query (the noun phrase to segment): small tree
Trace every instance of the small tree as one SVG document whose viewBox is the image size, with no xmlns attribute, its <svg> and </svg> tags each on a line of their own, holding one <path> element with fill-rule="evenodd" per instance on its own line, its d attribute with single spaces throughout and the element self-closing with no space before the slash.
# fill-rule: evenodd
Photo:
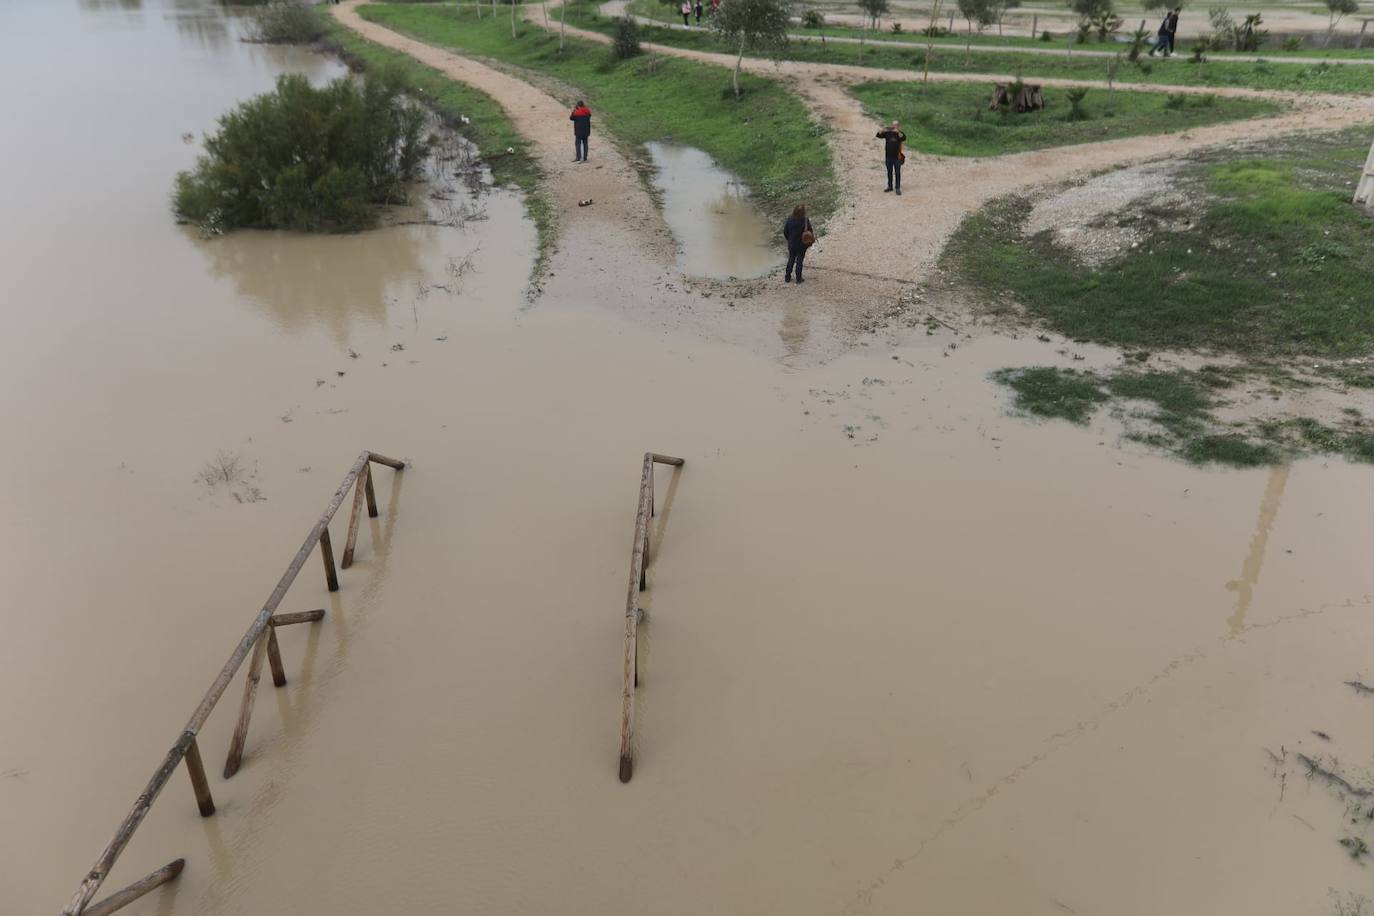
<svg viewBox="0 0 1374 916">
<path fill-rule="evenodd" d="M 791 0 L 730 0 L 722 4 L 711 20 L 710 27 L 725 41 L 738 48 L 737 59 L 733 74 L 733 89 L 737 100 L 741 95 L 739 80 L 743 57 L 746 51 L 766 51 L 774 55 L 786 45 L 791 14 Z"/>
<path fill-rule="evenodd" d="M 1019 8 L 1022 4 L 1022 0 L 994 0 L 994 8 L 999 37 L 1003 34 L 1003 21 L 1007 12 L 1012 9 Z"/>
<path fill-rule="evenodd" d="M 889 10 L 888 0 L 858 0 L 858 4 L 869 24 L 869 30 L 876 30 L 879 18 Z"/>
<path fill-rule="evenodd" d="M 968 25 L 968 32 L 972 32 L 975 23 L 980 33 L 986 28 L 997 20 L 997 6 L 998 0 L 957 0 L 957 6 L 961 14 L 965 18 Z"/>
<path fill-rule="evenodd" d="M 1329 46 L 1336 28 L 1345 16 L 1358 12 L 1360 8 L 1357 0 L 1325 0 L 1325 5 L 1329 12 L 1329 24 L 1324 46 Z"/>
<path fill-rule="evenodd" d="M 635 19 L 627 13 L 616 21 L 616 30 L 613 37 L 613 51 L 616 58 L 622 60 L 637 56 L 641 53 L 639 27 Z"/>
<path fill-rule="evenodd" d="M 1068 0 L 1068 7 L 1079 16 L 1079 28 L 1081 33 L 1085 25 L 1090 29 L 1097 29 L 1102 41 L 1112 31 L 1120 27 L 1121 21 L 1115 14 L 1114 0 Z"/>
</svg>

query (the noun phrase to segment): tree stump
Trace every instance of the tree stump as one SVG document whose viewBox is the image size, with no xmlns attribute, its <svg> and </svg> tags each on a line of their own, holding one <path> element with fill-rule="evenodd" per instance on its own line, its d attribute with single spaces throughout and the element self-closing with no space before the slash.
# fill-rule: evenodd
<svg viewBox="0 0 1374 916">
<path fill-rule="evenodd" d="M 1036 84 L 1032 85 L 1023 85 L 1013 103 L 1013 107 L 1017 113 L 1024 113 L 1030 111 L 1043 109 L 1045 105 L 1041 85 Z"/>
<path fill-rule="evenodd" d="M 1045 105 L 1041 84 L 1021 84 L 1013 97 L 1012 92 L 1013 87 L 1006 83 L 996 83 L 994 89 L 992 100 L 988 110 L 997 110 L 1003 107 L 1010 107 L 1017 113 L 1025 113 L 1029 111 L 1044 109 Z"/>
</svg>

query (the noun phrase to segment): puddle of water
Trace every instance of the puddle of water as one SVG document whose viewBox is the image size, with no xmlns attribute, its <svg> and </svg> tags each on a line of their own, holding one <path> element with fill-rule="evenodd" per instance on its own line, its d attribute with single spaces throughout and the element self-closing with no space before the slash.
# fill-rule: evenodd
<svg viewBox="0 0 1374 916">
<path fill-rule="evenodd" d="M 1370 760 L 1369 702 L 1341 682 L 1365 675 L 1373 636 L 1369 469 L 1330 461 L 1240 473 L 1193 469 L 1126 446 L 1105 414 L 1086 429 L 1009 417 L 987 371 L 1045 355 L 1032 339 L 878 338 L 825 366 L 789 369 L 638 308 L 654 285 L 627 262 L 606 279 L 596 239 L 567 239 L 547 296 L 528 308 L 522 295 L 535 239 L 513 196 L 490 194 L 487 219 L 459 229 L 403 227 L 343 238 L 247 233 L 203 242 L 170 222 L 170 176 L 194 155 L 179 139 L 289 67 L 338 72 L 314 58 L 274 54 L 175 25 L 193 3 L 11 1 L 0 7 L 0 68 L 18 56 L 30 75 L 0 81 L 50 146 L 0 145 L 0 174 L 26 174 L 0 227 L 0 424 L 17 444 L 0 459 L 0 626 L 0 898 L 7 913 L 55 912 L 93 860 L 360 447 L 414 458 L 404 476 L 377 475 L 382 515 L 362 533 L 357 563 L 331 596 L 312 565 L 284 607 L 328 609 L 324 624 L 281 634 L 289 687 L 261 687 L 242 773 L 219 779 L 237 685 L 202 737 L 220 814 L 202 821 L 178 773 L 121 861 L 110 889 L 183 855 L 189 866 L 174 887 L 129 909 L 131 916 L 426 912 L 616 914 L 1193 913 L 1330 915 L 1327 889 L 1366 889 L 1367 873 L 1336 844 L 1350 830 L 1345 804 L 1294 764 L 1295 750 Z M 648 448 L 688 459 L 654 535 L 634 783 L 616 780 L 623 600 L 640 456 Z M 239 454 L 257 502 L 196 480 L 222 448 Z M 823 312 L 768 315 L 775 344 L 825 332 Z M 84 142 L 93 121 L 106 127 L 98 158 Z M 636 308 L 602 308 L 616 294 Z"/>
<path fill-rule="evenodd" d="M 743 183 L 717 166 L 710 156 L 697 148 L 651 141 L 646 145 L 655 166 L 654 185 L 662 194 L 665 219 L 679 247 L 678 266 L 687 275 L 719 279 L 757 277 L 778 266 L 786 256 L 779 254 L 778 228 L 771 225 L 753 203 Z"/>
</svg>

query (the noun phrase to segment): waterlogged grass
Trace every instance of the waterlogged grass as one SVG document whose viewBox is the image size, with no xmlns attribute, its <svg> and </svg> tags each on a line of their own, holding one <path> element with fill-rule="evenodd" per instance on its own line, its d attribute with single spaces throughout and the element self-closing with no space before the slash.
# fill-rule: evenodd
<svg viewBox="0 0 1374 916">
<path fill-rule="evenodd" d="M 1255 357 L 1359 357 L 1374 352 L 1374 220 L 1350 202 L 1348 182 L 1357 176 L 1366 153 L 1366 137 L 1349 134 L 1334 138 L 1304 140 L 1302 150 L 1276 150 L 1270 158 L 1193 163 L 1178 180 L 1199 202 L 1190 229 L 1172 229 L 1164 222 L 1140 247 L 1098 268 L 1084 267 L 1046 233 L 1023 239 L 1020 230 L 1032 206 L 1026 199 L 1002 199 L 966 220 L 946 250 L 946 262 L 962 280 L 993 298 L 1012 297 L 1037 319 L 1071 337 L 1130 348 L 1211 350 Z M 1124 218 L 1151 218 L 1148 205 L 1139 205 Z"/>
<path fill-rule="evenodd" d="M 1099 406 L 1109 398 L 1098 377 L 1090 373 L 1046 367 L 1000 370 L 992 375 L 995 380 L 1011 388 L 1014 393 L 1015 408 L 1043 417 L 1064 419 L 1077 424 L 1085 424 Z"/>
<path fill-rule="evenodd" d="M 931 154 L 958 156 L 987 156 L 1148 134 L 1179 131 L 1203 125 L 1278 113 L 1282 106 L 1268 101 L 1207 96 L 1171 97 L 1156 92 L 1090 91 L 1082 104 L 1086 117 L 1071 120 L 1065 90 L 1045 89 L 1046 110 L 1023 113 L 988 111 L 991 94 L 985 83 L 901 83 L 881 81 L 852 86 L 850 90 L 879 121 L 901 120 L 911 148 Z"/>
<path fill-rule="evenodd" d="M 464 5 L 460 18 L 451 6 L 382 4 L 359 7 L 363 17 L 438 46 L 513 64 L 553 77 L 574 89 L 596 111 L 596 130 L 636 150 L 648 141 L 668 139 L 702 149 L 724 168 L 741 178 L 768 212 L 778 214 L 801 202 L 822 218 L 834 210 L 837 188 L 823 126 L 813 120 L 803 103 L 776 81 L 746 75 L 742 78 L 743 98 L 737 102 L 730 93 L 730 72 L 725 68 L 672 58 L 652 60 L 648 55 L 617 62 L 603 45 L 568 38 L 561 54 L 557 34 L 523 21 L 517 23 L 517 37 L 512 39 L 509 18 L 488 16 L 478 21 L 470 5 Z M 586 24 L 590 15 L 586 11 L 569 10 L 569 24 Z M 550 131 L 570 131 L 566 123 L 549 124 Z"/>
<path fill-rule="evenodd" d="M 552 202 L 539 186 L 542 175 L 528 141 L 519 135 L 499 104 L 485 93 L 451 79 L 405 54 L 381 47 L 364 39 L 325 14 L 322 18 L 327 29 L 326 46 L 340 54 L 353 65 L 365 69 L 387 68 L 402 79 L 408 91 L 433 109 L 466 139 L 476 145 L 498 185 L 518 187 L 523 193 L 526 211 L 536 226 L 539 249 L 532 276 L 541 275 L 556 245 L 556 219 Z"/>
<path fill-rule="evenodd" d="M 1355 461 L 1374 463 L 1374 426 L 1356 411 L 1348 412 L 1342 424 L 1334 427 L 1306 417 L 1277 421 L 1223 424 L 1214 413 L 1224 402 L 1217 392 L 1245 374 L 1244 370 L 1224 369 L 1145 371 L 1126 369 L 1107 374 L 1050 367 L 999 370 L 992 379 L 1012 389 L 1014 407 L 1037 416 L 1086 424 L 1098 410 L 1108 404 L 1125 426 L 1125 438 L 1161 449 L 1190 463 L 1248 467 L 1274 464 L 1312 453 L 1342 456 Z"/>
<path fill-rule="evenodd" d="M 1063 54 L 1011 53 L 980 51 L 976 45 L 967 51 L 961 43 L 939 43 L 928 53 L 923 43 L 913 43 L 911 48 L 841 42 L 823 43 L 819 36 L 811 38 L 801 28 L 779 55 L 786 60 L 910 70 L 917 78 L 927 66 L 932 73 L 950 73 L 1019 75 L 1031 82 L 1035 77 L 1105 81 L 1113 59 L 1072 53 L 1067 44 L 1060 44 Z M 1139 65 L 1127 62 L 1124 55 L 1115 82 L 1168 86 L 1230 87 L 1317 92 L 1374 92 L 1374 67 L 1337 65 L 1310 59 L 1239 61 L 1213 55 L 1201 66 L 1191 63 L 1184 52 L 1170 60 L 1150 60 L 1143 54 Z M 641 37 L 645 42 L 730 54 L 733 50 L 706 29 L 683 30 L 645 24 Z M 575 5 L 578 25 L 610 34 L 615 20 L 598 15 L 586 0 Z M 1098 49 L 1111 46 L 1091 43 L 1081 48 Z"/>
</svg>

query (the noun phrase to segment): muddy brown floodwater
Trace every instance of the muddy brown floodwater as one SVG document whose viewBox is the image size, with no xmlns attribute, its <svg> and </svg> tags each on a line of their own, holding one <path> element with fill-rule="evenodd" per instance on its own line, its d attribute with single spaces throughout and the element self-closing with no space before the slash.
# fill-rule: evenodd
<svg viewBox="0 0 1374 916">
<path fill-rule="evenodd" d="M 798 297 L 782 310 L 691 296 L 654 266 L 596 258 L 603 239 L 566 239 L 543 297 L 523 297 L 536 239 L 513 195 L 491 192 L 465 227 L 406 226 L 342 238 L 246 233 L 206 241 L 170 221 L 171 178 L 196 152 L 181 139 L 289 69 L 326 79 L 340 68 L 308 53 L 246 46 L 216 3 L 12 0 L 0 6 L 1 173 L 10 176 L 0 238 L 0 425 L 7 433 L 0 512 L 0 912 L 56 914 L 105 843 L 360 448 L 410 457 L 412 470 L 377 475 L 381 509 L 338 593 L 327 595 L 312 560 L 284 609 L 328 608 L 324 623 L 282 632 L 289 687 L 263 685 L 241 774 L 219 779 L 233 712 L 222 705 L 201 737 L 220 814 L 202 821 L 183 773 L 176 776 L 117 867 L 110 889 L 185 855 L 182 878 L 127 911 L 146 916 L 435 912 L 501 914 L 1332 914 L 1329 892 L 1372 895 L 1370 873 L 1337 843 L 1362 832 L 1328 784 L 1307 778 L 1295 755 L 1319 756 L 1353 781 L 1368 780 L 1374 745 L 1374 702 L 1342 682 L 1374 675 L 1371 469 L 1332 461 L 1245 472 L 1191 469 L 1124 441 L 1110 417 L 1084 428 L 1014 418 L 986 373 L 1004 365 L 1071 361 L 1035 340 L 887 331 L 829 347 L 824 304 Z M 680 476 L 663 477 L 647 608 L 635 780 L 616 781 L 622 612 L 640 457 L 647 448 L 687 458 Z M 209 487 L 200 473 L 221 455 L 235 479 Z M 808 341 L 834 358 L 794 360 Z"/>
<path fill-rule="evenodd" d="M 771 227 L 737 178 L 722 170 L 709 155 L 695 148 L 671 143 L 651 142 L 646 145 L 655 168 L 652 182 L 661 195 L 664 217 L 678 245 L 678 266 L 686 275 L 719 279 L 759 277 L 778 265 L 778 229 Z"/>
</svg>

